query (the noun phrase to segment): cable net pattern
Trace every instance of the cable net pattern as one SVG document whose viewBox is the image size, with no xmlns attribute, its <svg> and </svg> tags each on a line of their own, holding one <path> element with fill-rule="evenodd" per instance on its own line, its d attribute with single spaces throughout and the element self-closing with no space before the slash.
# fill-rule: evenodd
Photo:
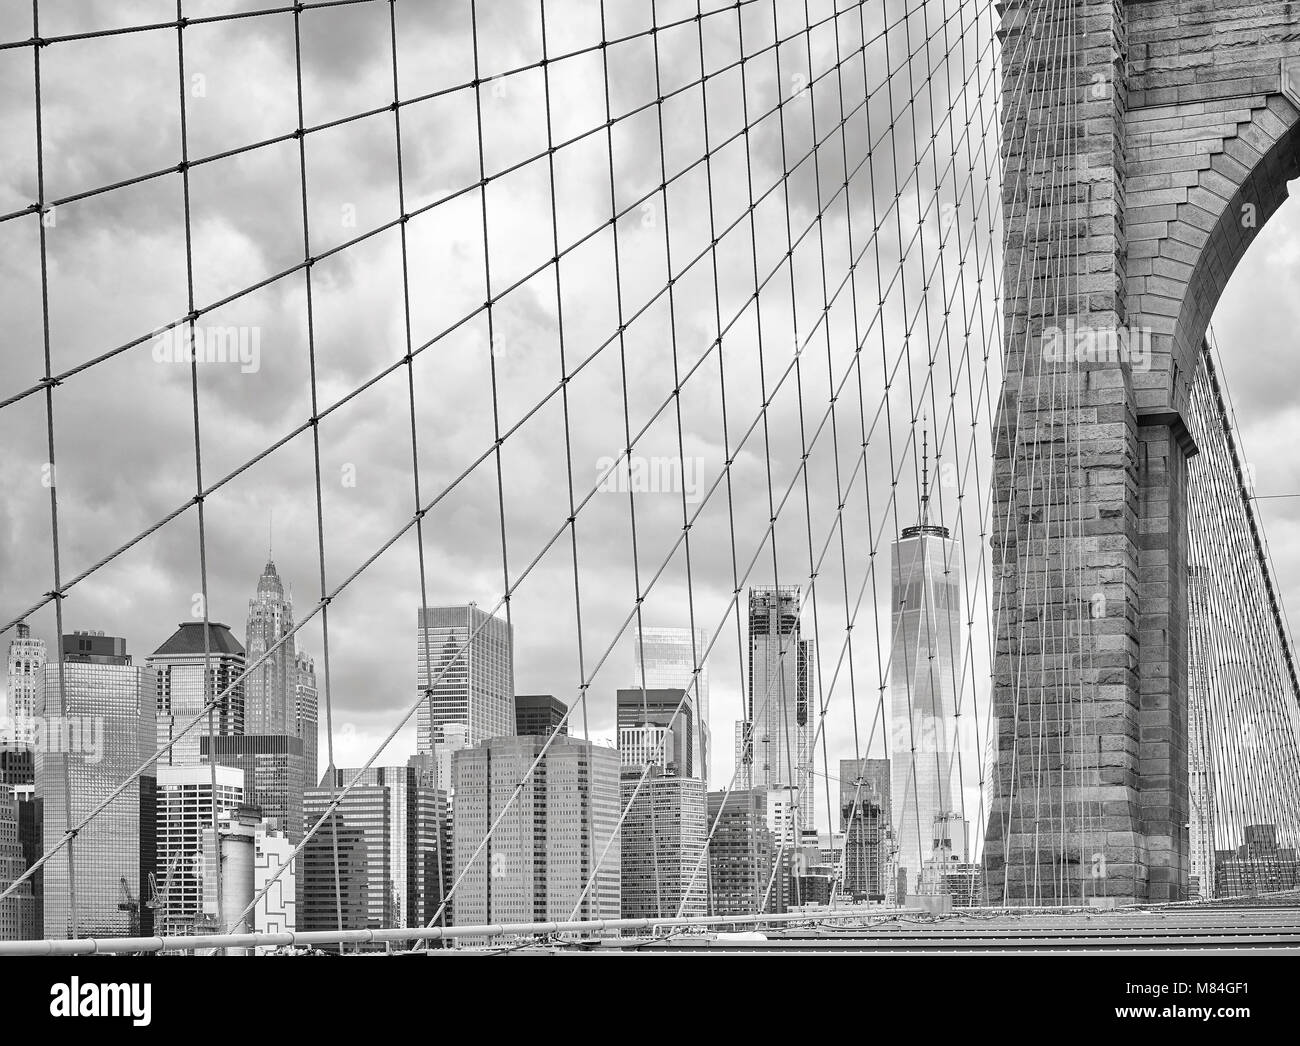
<svg viewBox="0 0 1300 1046">
<path fill-rule="evenodd" d="M 263 517 L 274 513 L 273 554 L 301 578 L 293 626 L 226 685 L 214 684 L 173 737 L 78 805 L 64 780 L 61 821 L 38 866 L 67 893 L 66 921 L 47 936 L 106 935 L 78 895 L 85 828 L 128 802 L 188 735 L 209 740 L 253 673 L 305 647 L 317 655 L 324 796 L 279 867 L 324 841 L 335 928 L 350 931 L 348 807 L 402 743 L 434 744 L 436 694 L 489 639 L 508 652 L 514 694 L 549 688 L 566 706 L 560 720 L 515 750 L 472 834 L 438 828 L 424 902 L 386 911 L 403 926 L 446 926 L 518 847 L 510 834 L 569 756 L 595 810 L 565 887 L 519 897 L 516 923 L 617 919 L 621 850 L 634 837 L 647 912 L 660 920 L 931 892 L 982 902 L 996 807 L 999 737 L 1048 692 L 1084 738 L 1097 708 L 1092 662 L 1080 660 L 1096 641 L 1087 612 L 1064 617 L 1052 665 L 1003 609 L 1016 549 L 1082 535 L 1081 434 L 1041 444 L 1003 421 L 1003 356 L 1024 380 L 1026 315 L 1079 291 L 1066 105 L 1051 124 L 1019 116 L 1034 90 L 1066 92 L 1075 3 L 1033 4 L 1016 33 L 982 0 L 757 0 L 333 2 L 272 7 L 178 0 L 123 11 L 37 2 L 0 20 L 0 74 L 24 77 L 18 175 L 0 198 L 0 250 L 20 335 L 0 364 L 0 438 L 17 449 L 13 487 L 25 545 L 39 548 L 3 592 L 3 635 L 25 623 L 55 641 L 75 625 L 201 621 L 205 680 L 213 678 L 212 626 L 245 598 L 262 560 Z M 644 753 L 689 721 L 704 741 L 689 801 L 708 815 L 678 836 L 660 821 L 683 816 L 660 757 L 624 763 L 611 791 L 574 741 L 620 742 L 619 690 L 634 692 Z M 1039 821 L 1099 832 L 1102 810 L 1077 787 L 1099 764 L 1085 744 L 1064 782 L 1038 762 Z M 647 637 L 666 625 L 690 636 L 689 677 L 665 709 L 645 670 Z M 95 513 L 106 462 L 136 490 L 128 511 Z M 61 659 L 41 687 L 45 714 L 77 714 Z M 1047 593 L 1091 591 L 1085 560 L 1064 551 Z M 478 603 L 453 644 L 417 609 Z M 470 742 L 514 732 L 513 709 L 467 721 Z M 1046 517 L 1006 456 L 1053 478 Z M 1037 415 L 1079 394 L 1079 373 L 1038 389 Z M 238 928 L 275 884 L 232 913 L 214 880 L 220 931 Z M 123 70 L 121 87 L 84 77 L 88 60 Z M 1063 879 L 1036 903 L 1075 898 Z M 1007 505 L 1029 496 L 1027 528 Z"/>
</svg>

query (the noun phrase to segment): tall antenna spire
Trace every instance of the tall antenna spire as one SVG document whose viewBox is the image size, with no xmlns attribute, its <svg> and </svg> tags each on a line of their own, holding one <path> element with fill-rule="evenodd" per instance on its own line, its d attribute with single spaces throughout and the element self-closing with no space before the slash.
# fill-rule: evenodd
<svg viewBox="0 0 1300 1046">
<path fill-rule="evenodd" d="M 268 552 L 267 559 L 269 563 L 273 560 L 272 552 L 273 522 L 273 510 L 269 510 L 268 521 Z"/>
<path fill-rule="evenodd" d="M 923 460 L 921 525 L 926 525 L 928 521 L 929 496 L 928 489 L 928 425 L 923 431 Z M 929 421 L 927 416 L 923 415 L 923 422 Z"/>
<path fill-rule="evenodd" d="M 922 415 L 923 428 L 922 443 L 922 466 L 919 520 L 916 524 L 903 528 L 901 535 L 903 539 L 930 536 L 946 539 L 950 537 L 949 528 L 939 524 L 931 524 L 929 520 L 930 508 L 929 438 L 928 412 Z M 936 452 L 935 458 L 937 467 L 939 454 Z"/>
</svg>

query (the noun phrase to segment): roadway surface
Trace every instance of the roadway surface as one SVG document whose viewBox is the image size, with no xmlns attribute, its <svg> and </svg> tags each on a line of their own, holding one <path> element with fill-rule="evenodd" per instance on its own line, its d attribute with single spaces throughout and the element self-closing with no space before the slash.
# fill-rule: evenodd
<svg viewBox="0 0 1300 1046">
<path fill-rule="evenodd" d="M 858 925 L 835 923 L 775 927 L 746 934 L 719 934 L 693 929 L 655 938 L 632 937 L 579 941 L 520 942 L 502 949 L 524 954 L 646 952 L 667 954 L 768 953 L 842 954 L 847 953 L 911 954 L 944 952 L 968 954 L 1085 953 L 1300 954 L 1300 903 L 1294 896 L 1274 902 L 1249 902 L 1162 908 L 1132 908 L 1055 913 L 1015 913 L 991 909 L 939 916 L 892 916 Z"/>
</svg>

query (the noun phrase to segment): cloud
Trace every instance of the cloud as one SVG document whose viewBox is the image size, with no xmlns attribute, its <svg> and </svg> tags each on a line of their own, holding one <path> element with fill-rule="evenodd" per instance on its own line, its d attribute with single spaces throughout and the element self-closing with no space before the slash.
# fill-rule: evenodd
<svg viewBox="0 0 1300 1046">
<path fill-rule="evenodd" d="M 402 107 L 403 186 L 411 221 L 391 228 L 324 256 L 398 216 L 396 133 L 391 111 L 309 134 L 304 147 L 311 256 L 311 326 L 303 254 L 301 162 L 297 140 L 208 161 L 214 155 L 297 127 L 293 18 L 280 14 L 185 29 L 192 277 L 201 326 L 258 333 L 259 368 L 210 362 L 196 368 L 203 481 L 205 555 L 211 613 L 241 636 L 274 516 L 273 555 L 302 619 L 323 592 L 333 591 L 411 520 L 419 481 L 425 598 L 496 606 L 509 578 L 517 689 L 577 700 L 585 681 L 592 734 L 612 735 L 615 690 L 632 682 L 630 643 L 639 598 L 644 624 L 697 625 L 718 636 L 711 659 L 715 783 L 731 778 L 733 722 L 743 714 L 745 675 L 733 590 L 766 583 L 815 584 L 804 627 L 816 625 L 829 760 L 866 751 L 888 669 L 888 545 L 917 512 L 916 419 L 926 410 L 947 461 L 980 415 L 981 349 L 962 338 L 980 301 L 958 295 L 955 264 L 909 298 L 890 258 L 912 235 L 928 183 L 895 210 L 885 147 L 867 163 L 867 146 L 890 121 L 879 99 L 847 129 L 852 213 L 841 198 L 818 224 L 813 166 L 804 163 L 785 195 L 779 121 L 769 116 L 744 144 L 738 73 L 711 75 L 707 97 L 711 159 L 705 166 L 702 92 L 694 86 L 664 102 L 664 194 L 654 49 L 647 37 L 608 48 L 610 107 L 615 117 L 649 106 L 605 132 L 604 62 L 599 50 L 550 65 L 551 125 L 556 164 L 553 214 L 544 77 L 537 69 Z M 154 362 L 149 341 L 69 378 L 53 394 L 62 579 L 66 582 L 195 497 L 197 484 L 191 368 Z M 58 373 L 181 318 L 190 310 L 182 178 L 174 173 L 62 206 L 48 235 L 52 367 Z M 160 30 L 46 49 L 47 192 L 67 195 L 176 165 L 181 151 L 175 31 Z M 341 732 L 339 763 L 359 764 L 415 696 L 415 611 L 421 600 L 419 545 L 412 527 L 329 604 L 330 696 Z M 186 616 L 201 583 L 194 507 L 77 584 L 64 602 L 64 626 L 121 633 L 141 660 Z M 53 588 L 44 395 L 1 410 L 0 617 L 7 621 Z M 392 102 L 387 3 L 302 12 L 304 111 L 309 126 Z M 0 353 L 0 396 L 32 386 L 44 373 L 39 239 L 34 216 L 0 226 L 3 321 L 14 350 Z M 468 4 L 397 4 L 402 97 L 447 90 L 474 77 Z M 0 185 L 0 207 L 21 208 L 37 196 L 25 52 L 0 60 L 0 150 L 13 158 Z M 682 504 L 681 491 L 597 492 L 600 459 L 622 454 L 631 435 L 641 457 L 701 459 L 707 502 Z M 486 78 L 537 61 L 542 41 L 536 3 L 479 4 L 480 73 Z M 659 89 L 669 93 L 700 77 L 699 28 L 691 21 L 659 37 Z M 551 54 L 591 47 L 602 38 L 599 3 L 548 5 Z M 786 112 L 787 156 L 809 148 L 814 98 L 819 135 L 840 119 L 835 75 Z M 170 4 L 50 9 L 61 30 L 174 18 Z M 734 10 L 704 19 L 705 66 L 712 74 L 740 55 Z M 782 97 L 771 53 L 746 67 L 750 121 Z M 968 499 L 962 525 L 970 598 L 979 586 L 979 518 Z M 609 39 L 644 30 L 647 5 L 607 5 Z M 845 178 L 839 139 L 833 136 L 820 171 L 824 204 Z M 745 11 L 745 54 L 772 43 L 770 11 Z M 299 633 L 324 685 L 321 614 Z M 979 662 L 964 686 L 984 703 L 986 640 L 972 636 Z M 811 71 L 802 41 L 782 47 L 782 73 Z M 824 30 L 813 38 L 813 71 L 828 68 L 835 42 Z M 861 62 L 844 70 L 850 110 L 865 93 Z M 660 22 L 693 18 L 694 3 L 659 3 Z M 923 222 L 933 268 L 940 235 L 937 207 Z M 524 164 L 479 190 L 479 119 L 487 174 Z M 938 490 L 935 511 L 956 517 L 958 487 Z M 409 726 L 384 759 L 399 761 L 414 743 Z M 31 623 L 53 645 L 52 608 Z M 616 208 L 630 212 L 611 224 L 611 143 Z M 919 288 L 928 276 L 912 261 L 906 279 Z M 191 18 L 229 6 L 186 4 Z M 866 248 L 879 220 L 879 254 Z"/>
</svg>

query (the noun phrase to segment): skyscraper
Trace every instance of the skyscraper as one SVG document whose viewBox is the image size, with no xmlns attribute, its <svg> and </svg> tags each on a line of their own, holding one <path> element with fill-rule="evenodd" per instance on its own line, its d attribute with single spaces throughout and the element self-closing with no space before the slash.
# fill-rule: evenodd
<svg viewBox="0 0 1300 1046">
<path fill-rule="evenodd" d="M 4 712 L 12 720 L 30 719 L 35 713 L 37 681 L 41 671 L 46 662 L 46 646 L 44 641 L 31 636 L 29 627 L 21 621 L 16 627 L 16 636 L 9 644 L 7 668 L 7 706 Z"/>
<path fill-rule="evenodd" d="M 28 865 L 22 846 L 20 822 L 20 805 L 9 786 L 0 785 L 0 893 L 2 893 L 27 871 Z M 14 894 L 0 901 L 0 941 L 29 940 L 37 937 L 36 902 L 34 882 L 30 879 L 18 887 Z"/>
<path fill-rule="evenodd" d="M 890 760 L 886 758 L 865 758 L 861 759 L 841 759 L 839 763 L 839 797 L 841 805 L 850 800 L 858 792 L 857 783 L 859 778 L 878 795 L 886 826 L 892 822 L 891 790 L 891 767 Z"/>
<path fill-rule="evenodd" d="M 561 701 L 551 695 L 515 695 L 515 712 L 516 734 L 523 735 L 548 736 L 557 730 L 563 733 L 568 734 L 568 724 L 563 720 L 569 708 Z"/>
<path fill-rule="evenodd" d="M 252 734 L 296 734 L 296 715 L 298 667 L 295 637 L 290 637 L 259 665 L 251 670 L 245 680 L 245 732 Z M 259 579 L 255 596 L 250 602 L 246 629 L 245 652 L 247 663 L 251 665 L 293 630 L 293 604 L 270 557 Z"/>
<path fill-rule="evenodd" d="M 153 670 L 134 666 L 124 640 L 99 633 L 81 632 L 63 636 L 62 687 L 59 663 L 47 663 L 38 676 L 36 714 L 60 725 L 66 743 L 58 751 L 45 744 L 36 748 L 36 790 L 42 798 L 44 852 L 52 855 L 44 866 L 44 932 L 48 937 L 141 935 L 152 933 L 152 911 L 145 903 L 149 874 L 155 871 L 156 778 L 152 764 L 139 778 L 131 775 L 156 752 L 156 683 Z M 53 852 L 70 827 L 84 820 L 126 780 L 126 788 L 80 831 L 73 842 L 75 852 L 77 923 L 73 925 L 67 848 Z"/>
<path fill-rule="evenodd" d="M 0 786 L 22 787 L 34 784 L 34 752 L 32 746 L 38 727 L 34 720 L 37 680 L 46 660 L 45 641 L 32 637 L 26 623 L 18 623 L 16 638 L 10 642 L 7 665 L 7 704 L 0 714 Z"/>
<path fill-rule="evenodd" d="M 622 911 L 625 918 L 683 914 L 707 914 L 707 870 L 701 861 L 707 833 L 704 781 L 692 774 L 698 750 L 692 743 L 699 735 L 692 730 L 693 699 L 680 689 L 619 690 L 617 701 L 618 738 L 621 766 L 621 801 L 625 811 L 622 832 Z M 685 698 L 682 713 L 674 714 Z"/>
<path fill-rule="evenodd" d="M 945 527 L 929 523 L 928 457 L 922 483 L 921 523 L 906 528 L 892 547 L 891 593 L 892 605 L 892 645 L 890 673 L 892 804 L 899 865 L 906 873 L 909 892 L 915 888 L 919 872 L 933 851 L 931 829 L 936 817 L 957 811 L 956 751 L 956 675 L 961 649 L 961 607 L 959 547 Z"/>
<path fill-rule="evenodd" d="M 814 827 L 814 789 L 812 785 L 812 725 L 810 712 L 813 668 L 812 642 L 801 638 L 799 611 L 801 593 L 799 587 L 755 588 L 749 591 L 749 674 L 748 721 L 750 725 L 751 765 L 747 768 L 754 787 L 775 792 L 771 801 L 798 812 L 792 823 L 795 843 L 801 833 Z"/>
<path fill-rule="evenodd" d="M 779 891 L 772 881 L 776 849 L 771 831 L 767 826 L 767 790 L 757 788 L 749 791 L 715 791 L 707 793 L 707 816 L 709 825 L 714 826 L 708 860 L 713 915 L 739 915 L 776 911 Z"/>
<path fill-rule="evenodd" d="M 738 720 L 734 725 L 735 790 L 750 791 L 753 786 L 753 754 L 752 727 L 748 720 Z"/>
<path fill-rule="evenodd" d="M 417 712 L 418 752 L 433 752 L 433 745 L 443 741 L 443 727 L 452 724 L 466 724 L 468 744 L 475 745 L 488 738 L 515 734 L 514 685 L 511 630 L 507 622 L 486 613 L 472 604 L 423 608 L 417 615 L 417 685 L 423 699 Z"/>
<path fill-rule="evenodd" d="M 677 765 L 684 765 L 685 755 L 675 743 L 675 733 L 667 726 L 649 724 L 644 725 L 620 727 L 618 734 L 618 746 L 623 766 L 640 769 L 650 764 L 665 772 L 671 767 L 675 776 Z"/>
<path fill-rule="evenodd" d="M 294 735 L 302 740 L 305 778 L 307 785 L 314 786 L 319 782 L 318 751 L 318 736 L 319 700 L 313 659 L 299 648 L 295 660 L 295 724 Z"/>
<path fill-rule="evenodd" d="M 579 918 L 619 918 L 620 909 L 620 842 L 617 829 L 620 812 L 619 753 L 571 736 L 556 738 L 531 774 L 527 771 L 542 753 L 543 737 L 494 737 L 453 755 L 454 782 L 453 843 L 456 876 L 464 876 L 455 898 L 457 925 L 570 919 L 576 909 Z M 482 852 L 474 853 L 499 816 L 501 820 Z M 598 866 L 591 888 L 583 898 L 583 889 Z"/>
<path fill-rule="evenodd" d="M 702 859 L 707 832 L 705 790 L 700 780 L 669 775 L 653 764 L 642 781 L 643 768 L 624 765 L 621 781 L 621 799 L 626 812 L 621 833 L 621 909 L 623 918 L 665 917 L 707 915 L 707 868 Z"/>
<path fill-rule="evenodd" d="M 259 807 L 262 818 L 270 827 L 283 831 L 295 846 L 302 840 L 304 833 L 304 794 L 309 784 L 304 775 L 304 742 L 300 738 L 282 735 L 247 735 L 215 738 L 215 759 L 209 758 L 209 740 L 205 734 L 199 738 L 200 759 L 204 762 L 215 761 L 219 766 L 235 768 L 243 773 L 245 785 L 245 803 Z"/>
<path fill-rule="evenodd" d="M 841 823 L 844 833 L 843 870 L 843 893 L 853 900 L 885 900 L 888 886 L 885 853 L 885 823 L 880 797 L 874 788 L 864 783 L 841 807 Z"/>
<path fill-rule="evenodd" d="M 452 810 L 449 789 L 440 788 L 435 759 L 427 753 L 418 753 L 408 758 L 409 803 L 412 845 L 408 849 L 409 907 L 413 925 L 429 925 L 435 918 L 454 881 L 451 829 Z M 447 903 L 438 924 L 451 925 L 454 899 Z"/>
<path fill-rule="evenodd" d="M 0 786 L 16 787 L 34 784 L 34 750 L 29 744 L 13 740 L 5 741 L 0 739 Z"/>
<path fill-rule="evenodd" d="M 455 752 L 470 747 L 468 740 L 468 727 L 464 724 L 446 724 L 441 730 L 443 740 L 433 743 L 432 759 L 437 788 L 451 797 L 454 790 L 454 783 L 452 775 L 452 760 Z M 422 756 L 426 754 L 421 750 L 418 754 Z"/>
<path fill-rule="evenodd" d="M 891 778 L 889 759 L 842 759 L 839 764 L 840 827 L 844 834 L 843 846 L 844 894 L 855 900 L 879 900 L 887 903 L 894 901 L 895 869 L 890 800 Z"/>
<path fill-rule="evenodd" d="M 244 733 L 244 682 L 240 679 L 245 667 L 244 651 L 228 627 L 219 623 L 209 623 L 206 655 L 203 621 L 181 622 L 175 631 L 145 662 L 156 673 L 157 747 L 176 741 L 159 759 L 159 766 L 195 766 L 199 764 L 199 737 L 207 734 L 207 720 L 182 733 L 209 700 L 231 688 L 215 710 L 214 723 L 217 733 L 223 737 Z"/>
<path fill-rule="evenodd" d="M 245 797 L 245 775 L 234 767 L 186 766 L 159 766 L 157 776 L 157 898 L 153 896 L 153 887 L 143 899 L 146 905 L 155 901 L 155 931 L 161 935 L 187 935 L 196 932 L 196 924 L 202 915 L 205 883 L 203 856 L 205 832 L 210 832 L 214 821 L 212 771 L 216 771 L 216 815 L 242 805 Z"/>
<path fill-rule="evenodd" d="M 404 766 L 373 767 L 362 772 L 357 784 L 343 797 L 338 808 L 340 830 L 356 828 L 365 853 L 366 926 L 378 928 L 423 925 L 433 916 L 440 896 L 438 858 L 444 845 L 443 824 L 446 814 L 445 796 L 437 790 L 427 758 L 417 757 Z M 330 800 L 359 774 L 357 769 L 326 770 L 321 787 L 307 791 L 306 814 L 314 824 L 329 806 Z M 323 848 L 332 875 L 333 853 L 328 821 L 311 841 Z M 325 883 L 330 903 L 324 906 L 325 913 L 333 913 L 333 878 Z"/>
<path fill-rule="evenodd" d="M 341 839 L 355 840 L 361 848 L 362 865 L 348 874 L 357 877 L 356 883 L 344 881 L 345 869 L 341 862 L 339 870 L 340 886 L 344 900 L 352 898 L 355 886 L 364 900 L 363 920 L 357 928 L 399 927 L 400 906 L 391 860 L 395 799 L 383 783 L 356 784 L 343 796 L 331 817 L 307 844 L 303 855 L 313 864 L 323 855 L 329 870 L 323 883 L 329 901 L 321 908 L 326 918 L 325 924 L 304 924 L 303 929 L 335 928 L 335 885 L 332 877 L 333 843 L 331 828 L 336 827 Z M 332 789 L 324 787 L 308 789 L 304 801 L 306 815 L 314 823 L 328 810 L 340 787 L 352 779 L 350 774 Z M 304 914 L 314 918 L 318 911 L 310 894 L 303 893 Z M 327 768 L 324 777 L 329 778 L 332 771 Z M 336 817 L 339 824 L 331 825 Z"/>
<path fill-rule="evenodd" d="M 365 828 L 346 822 L 341 809 L 335 809 L 304 847 L 299 859 L 297 895 L 298 928 L 305 931 L 352 930 L 368 928 L 370 922 L 370 893 L 368 848 Z M 328 807 L 328 798 L 320 803 L 319 792 L 310 791 L 306 799 L 309 809 L 316 810 L 318 818 Z"/>
<path fill-rule="evenodd" d="M 16 805 L 18 836 L 24 869 L 31 868 L 41 858 L 43 843 L 42 804 L 36 797 L 34 783 L 22 783 L 6 786 L 0 778 L 0 793 L 7 787 Z M 39 939 L 44 937 L 43 926 L 43 869 L 37 868 L 28 880 L 28 887 L 34 902 L 29 911 L 29 918 L 20 931 L 21 939 Z"/>
<path fill-rule="evenodd" d="M 624 732 L 638 728 L 660 728 L 670 731 L 672 738 L 666 747 L 664 769 L 680 776 L 701 779 L 701 771 L 697 708 L 693 695 L 676 688 L 642 689 L 618 689 L 616 696 L 616 728 L 619 733 L 621 748 Z M 653 729 L 640 735 L 649 744 L 656 733 Z M 641 763 L 663 761 L 659 759 L 640 759 Z"/>
<path fill-rule="evenodd" d="M 704 658 L 709 643 L 706 629 L 694 629 L 670 627 L 644 626 L 633 639 L 634 671 L 632 687 L 638 689 L 643 685 L 648 689 L 678 689 L 691 693 L 697 724 L 694 757 L 695 773 L 707 786 L 710 756 L 710 718 L 708 665 Z M 697 685 L 694 667 L 698 658 L 701 662 Z"/>
</svg>

